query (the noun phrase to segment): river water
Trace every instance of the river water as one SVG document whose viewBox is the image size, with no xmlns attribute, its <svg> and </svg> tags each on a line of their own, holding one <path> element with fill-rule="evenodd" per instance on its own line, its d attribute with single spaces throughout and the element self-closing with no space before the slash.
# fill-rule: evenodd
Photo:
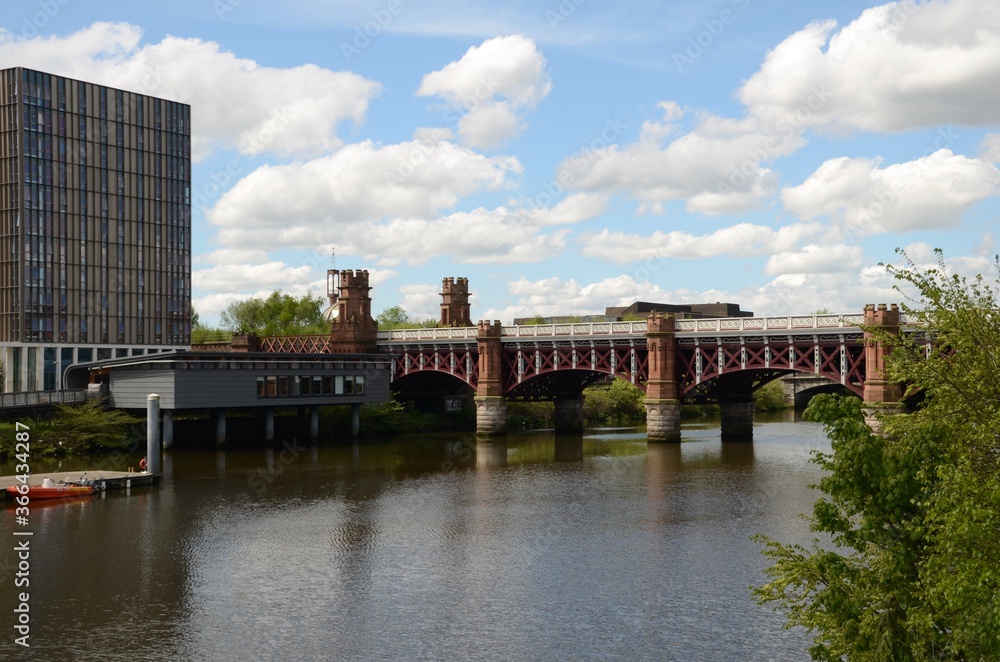
<svg viewBox="0 0 1000 662">
<path fill-rule="evenodd" d="M 830 450 L 820 426 L 803 422 L 757 422 L 754 444 L 721 444 L 717 425 L 685 425 L 681 445 L 647 445 L 642 430 L 631 428 L 588 429 L 581 440 L 533 432 L 478 446 L 473 437 L 457 435 L 315 447 L 276 444 L 272 450 L 168 453 L 165 484 L 67 503 L 31 505 L 30 589 L 15 589 L 14 510 L 4 512 L 6 539 L 0 554 L 4 627 L 0 658 L 134 660 L 806 660 L 807 633 L 783 630 L 781 615 L 754 603 L 747 586 L 763 581 L 764 559 L 750 536 L 760 531 L 788 542 L 808 543 L 812 536 L 798 514 L 810 510 L 820 472 L 809 460 L 811 450 Z M 16 592 L 30 590 L 30 650 L 13 645 Z M 75 459 L 60 468 L 71 471 L 86 461 Z M 56 470 L 38 461 L 33 471 Z"/>
</svg>

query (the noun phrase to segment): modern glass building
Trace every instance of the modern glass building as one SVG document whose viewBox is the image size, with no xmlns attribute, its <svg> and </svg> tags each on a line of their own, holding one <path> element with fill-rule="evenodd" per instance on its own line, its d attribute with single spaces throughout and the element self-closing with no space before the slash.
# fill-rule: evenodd
<svg viewBox="0 0 1000 662">
<path fill-rule="evenodd" d="M 0 71 L 0 343 L 4 392 L 60 389 L 64 370 L 73 363 L 189 347 L 191 282 L 190 141 L 190 105 L 17 67 Z"/>
</svg>

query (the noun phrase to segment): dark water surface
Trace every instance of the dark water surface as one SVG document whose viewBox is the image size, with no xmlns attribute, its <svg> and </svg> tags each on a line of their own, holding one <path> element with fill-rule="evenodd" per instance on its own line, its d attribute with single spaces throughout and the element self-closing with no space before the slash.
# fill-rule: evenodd
<svg viewBox="0 0 1000 662">
<path fill-rule="evenodd" d="M 760 532 L 804 544 L 812 537 L 798 514 L 810 510 L 820 470 L 809 462 L 809 451 L 830 449 L 822 429 L 808 422 L 757 423 L 753 445 L 721 444 L 717 427 L 685 426 L 682 445 L 648 445 L 640 429 L 590 429 L 581 440 L 533 433 L 478 447 L 472 437 L 445 436 L 337 447 L 275 447 L 272 451 L 176 452 L 166 455 L 166 484 L 72 503 L 31 506 L 30 650 L 13 645 L 15 596 L 14 512 L 5 510 L 0 568 L 3 622 L 0 658 L 143 660 L 805 660 L 808 637 L 803 631 L 783 631 L 781 616 L 753 603 L 747 586 L 761 582 L 764 561 L 750 535 Z M 54 470 L 37 462 L 33 471 Z"/>
</svg>

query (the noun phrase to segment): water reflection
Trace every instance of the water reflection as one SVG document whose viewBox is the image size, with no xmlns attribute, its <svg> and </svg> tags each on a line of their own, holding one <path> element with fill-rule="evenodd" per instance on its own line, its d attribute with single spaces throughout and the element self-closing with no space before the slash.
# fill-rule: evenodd
<svg viewBox="0 0 1000 662">
<path fill-rule="evenodd" d="M 506 440 L 478 440 L 476 447 L 476 467 L 479 469 L 493 469 L 502 468 L 507 465 L 508 446 Z"/>
<path fill-rule="evenodd" d="M 169 452 L 165 485 L 32 511 L 38 549 L 32 560 L 32 610 L 37 606 L 36 652 L 49 656 L 135 658 L 136 632 L 143 632 L 142 657 L 150 659 L 566 659 L 806 659 L 804 634 L 783 631 L 778 616 L 753 604 L 746 587 L 758 581 L 764 562 L 749 536 L 758 531 L 805 543 L 811 535 L 796 514 L 808 509 L 815 496 L 806 486 L 819 478 L 806 449 L 818 446 L 816 427 L 805 423 L 759 424 L 754 444 L 723 444 L 712 428 L 685 430 L 685 444 L 647 444 L 640 429 L 595 429 L 578 438 L 531 434 L 481 441 L 461 436 L 437 436 L 336 447 L 281 444 L 246 452 Z M 11 550 L 2 550 L 0 563 L 12 568 Z"/>
</svg>

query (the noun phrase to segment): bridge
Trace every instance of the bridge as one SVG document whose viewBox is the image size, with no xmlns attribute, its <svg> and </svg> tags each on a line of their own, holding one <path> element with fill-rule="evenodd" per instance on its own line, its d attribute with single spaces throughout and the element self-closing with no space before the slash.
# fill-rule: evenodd
<svg viewBox="0 0 1000 662">
<path fill-rule="evenodd" d="M 507 400 L 554 400 L 557 431 L 581 430 L 584 387 L 602 378 L 625 379 L 644 391 L 649 440 L 674 441 L 680 438 L 680 403 L 719 403 L 722 415 L 722 437 L 727 440 L 752 439 L 753 392 L 769 381 L 788 374 L 803 373 L 823 377 L 864 398 L 872 408 L 897 406 L 902 396 L 899 385 L 888 383 L 883 376 L 886 349 L 872 339 L 871 329 L 879 328 L 894 332 L 908 325 L 897 305 L 869 305 L 860 313 L 695 319 L 678 319 L 674 314 L 650 314 L 646 320 L 504 326 L 498 321 L 470 324 L 467 280 L 443 280 L 441 327 L 380 331 L 371 316 L 367 271 L 330 271 L 331 335 L 259 338 L 251 351 L 285 354 L 375 353 L 391 358 L 393 389 L 417 389 L 432 384 L 451 384 L 459 393 L 474 394 L 478 434 L 489 435 L 505 430 Z"/>
</svg>

